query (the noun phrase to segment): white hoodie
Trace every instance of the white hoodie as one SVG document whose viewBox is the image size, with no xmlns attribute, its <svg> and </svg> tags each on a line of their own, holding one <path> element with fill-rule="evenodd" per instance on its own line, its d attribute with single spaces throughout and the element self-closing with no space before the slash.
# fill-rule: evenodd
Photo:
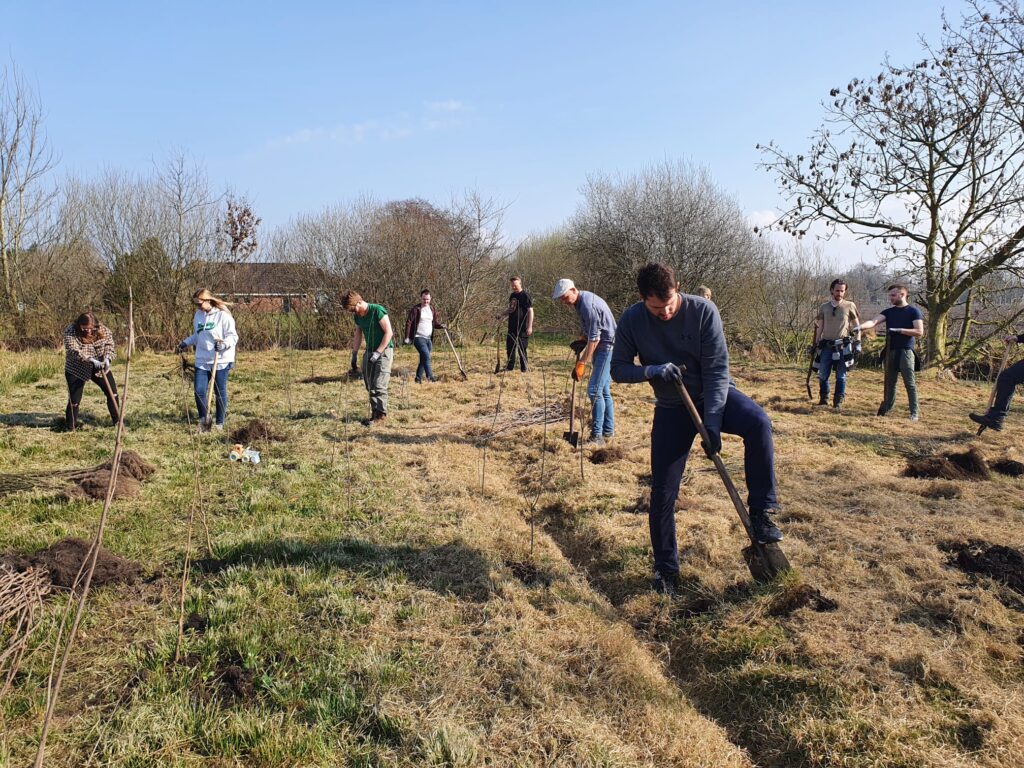
<svg viewBox="0 0 1024 768">
<path fill-rule="evenodd" d="M 218 371 L 235 362 L 235 351 L 238 340 L 234 319 L 230 312 L 213 307 L 209 313 L 197 310 L 194 315 L 193 326 L 195 333 L 184 340 L 182 344 L 195 347 L 195 365 L 197 369 L 208 370 L 212 367 L 215 354 L 214 344 L 218 340 L 224 340 L 226 348 L 218 354 L 217 366 Z"/>
</svg>

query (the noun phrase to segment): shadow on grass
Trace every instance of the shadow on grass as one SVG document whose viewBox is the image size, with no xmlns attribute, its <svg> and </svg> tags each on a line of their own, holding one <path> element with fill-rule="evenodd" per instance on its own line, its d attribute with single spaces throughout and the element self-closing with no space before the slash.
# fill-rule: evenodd
<svg viewBox="0 0 1024 768">
<path fill-rule="evenodd" d="M 53 413 L 31 412 L 16 412 L 7 414 L 0 414 L 0 424 L 7 426 L 16 426 L 32 428 L 39 428 L 57 430 L 64 430 L 64 418 Z M 88 417 L 83 414 L 78 418 L 83 422 L 92 425 L 98 423 L 95 418 Z"/>
<path fill-rule="evenodd" d="M 249 541 L 218 550 L 219 557 L 197 560 L 193 565 L 199 572 L 216 573 L 234 567 L 285 567 L 298 565 L 315 568 L 344 570 L 373 578 L 400 574 L 417 586 L 445 595 L 451 595 L 476 602 L 486 602 L 494 592 L 490 576 L 490 564 L 481 552 L 460 541 L 454 541 L 441 545 L 425 547 L 406 545 L 382 545 L 355 538 L 342 538 L 328 541 L 307 541 L 300 539 L 278 539 Z"/>
<path fill-rule="evenodd" d="M 547 532 L 557 543 L 565 556 L 586 574 L 592 586 L 621 608 L 639 636 L 669 650 L 668 669 L 686 696 L 701 713 L 723 725 L 732 741 L 748 750 L 756 765 L 784 767 L 819 765 L 808 747 L 789 735 L 786 724 L 810 710 L 815 716 L 827 718 L 838 714 L 843 696 L 838 687 L 820 679 L 816 670 L 763 660 L 786 638 L 781 627 L 771 621 L 736 629 L 721 620 L 721 614 L 779 588 L 743 582 L 717 593 L 695 578 L 684 580 L 674 601 L 648 605 L 634 599 L 650 594 L 651 586 L 647 576 L 627 561 L 628 555 L 614 540 L 600 535 L 588 525 L 587 515 L 568 510 L 556 503 L 539 511 Z"/>
</svg>

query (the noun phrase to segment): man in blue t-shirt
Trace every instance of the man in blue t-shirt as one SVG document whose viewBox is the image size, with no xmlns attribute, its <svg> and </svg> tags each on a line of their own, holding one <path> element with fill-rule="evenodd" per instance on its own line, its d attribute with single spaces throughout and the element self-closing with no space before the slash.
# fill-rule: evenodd
<svg viewBox="0 0 1024 768">
<path fill-rule="evenodd" d="M 655 568 L 653 588 L 660 593 L 674 594 L 678 588 L 679 563 L 674 514 L 681 478 L 697 430 L 678 392 L 677 385 L 683 385 L 701 414 L 711 444 L 702 446 L 709 457 L 721 451 L 721 433 L 741 435 L 744 445 L 744 464 L 753 536 L 761 543 L 778 542 L 784 536 L 768 515 L 777 505 L 772 424 L 762 408 L 736 388 L 730 379 L 728 351 L 721 319 L 714 304 L 702 298 L 679 293 L 673 270 L 665 264 L 649 263 L 638 272 L 637 285 L 641 300 L 624 311 L 617 326 L 611 361 L 612 381 L 625 384 L 650 382 L 656 398 L 651 437 L 651 463 L 652 473 L 649 521 Z"/>
<path fill-rule="evenodd" d="M 920 415 L 915 373 L 915 360 L 914 351 L 915 339 L 924 335 L 923 315 L 918 308 L 908 304 L 908 289 L 906 285 L 898 283 L 888 286 L 888 297 L 892 306 L 884 310 L 873 319 L 853 329 L 862 331 L 872 328 L 879 324 L 885 324 L 887 329 L 883 366 L 884 372 L 884 392 L 883 401 L 877 412 L 877 416 L 885 416 L 894 406 L 897 377 L 902 376 L 908 395 L 911 421 L 917 421 Z"/>
</svg>

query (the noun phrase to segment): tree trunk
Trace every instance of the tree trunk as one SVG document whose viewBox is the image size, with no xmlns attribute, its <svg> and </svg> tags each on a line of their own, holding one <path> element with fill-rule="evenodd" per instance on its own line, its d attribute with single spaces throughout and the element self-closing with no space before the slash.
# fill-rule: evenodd
<svg viewBox="0 0 1024 768">
<path fill-rule="evenodd" d="M 947 333 L 949 308 L 940 309 L 932 308 L 929 312 L 926 331 L 927 341 L 927 347 L 929 363 L 942 366 L 947 356 Z"/>
</svg>

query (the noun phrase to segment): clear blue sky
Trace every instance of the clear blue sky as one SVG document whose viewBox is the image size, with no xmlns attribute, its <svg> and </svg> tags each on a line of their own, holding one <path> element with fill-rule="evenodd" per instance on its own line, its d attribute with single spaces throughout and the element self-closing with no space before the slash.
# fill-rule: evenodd
<svg viewBox="0 0 1024 768">
<path fill-rule="evenodd" d="M 628 172 L 664 158 L 687 158 L 708 167 L 716 180 L 751 214 L 782 205 L 771 177 L 756 168 L 755 144 L 772 140 L 794 150 L 802 149 L 821 116 L 820 100 L 853 77 L 874 74 L 886 52 L 899 62 L 919 59 L 918 34 L 936 35 L 941 7 L 936 2 L 863 0 L 859 4 L 803 0 L 768 2 L 328 2 L 172 3 L 38 2 L 8 3 L 1 40 L 43 101 L 51 143 L 61 156 L 60 171 L 89 177 L 108 167 L 143 170 L 175 149 L 185 150 L 208 169 L 212 184 L 248 195 L 268 226 L 368 192 L 384 200 L 417 196 L 441 202 L 468 186 L 507 202 L 506 228 L 513 238 L 559 225 L 577 208 L 580 187 L 589 171 Z M 957 17 L 962 5 L 946 6 Z"/>
</svg>

